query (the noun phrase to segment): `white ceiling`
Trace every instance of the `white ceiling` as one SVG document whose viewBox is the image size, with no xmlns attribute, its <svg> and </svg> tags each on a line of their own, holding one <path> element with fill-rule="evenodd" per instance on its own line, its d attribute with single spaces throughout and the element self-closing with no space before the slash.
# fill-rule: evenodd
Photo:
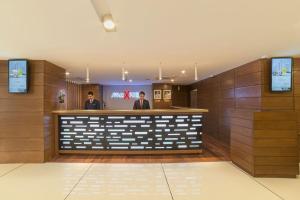
<svg viewBox="0 0 300 200">
<path fill-rule="evenodd" d="M 187 84 L 193 82 L 193 65 L 197 61 L 199 74 L 201 79 L 237 66 L 265 55 L 270 56 L 291 56 L 300 55 L 300 0 L 292 0 L 196 0 L 106 0 L 107 5 L 117 23 L 117 32 L 105 32 L 89 0 L 0 0 L 0 59 L 14 58 L 45 59 L 67 69 L 71 74 L 71 78 L 84 77 L 86 66 L 90 68 L 92 81 L 104 84 L 123 84 L 121 80 L 121 69 L 124 61 L 130 76 L 133 80 L 133 84 L 147 83 L 146 78 L 154 79 L 158 72 L 158 67 L 162 61 L 163 75 L 178 76 L 183 68 L 189 73 L 183 77 L 176 78 L 176 82 Z"/>
</svg>

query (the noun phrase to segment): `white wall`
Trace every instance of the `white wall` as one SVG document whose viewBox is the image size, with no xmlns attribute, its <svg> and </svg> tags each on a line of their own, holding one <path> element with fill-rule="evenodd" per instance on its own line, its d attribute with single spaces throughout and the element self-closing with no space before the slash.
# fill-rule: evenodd
<svg viewBox="0 0 300 200">
<path fill-rule="evenodd" d="M 144 91 L 146 94 L 145 98 L 149 101 L 151 109 L 152 107 L 152 85 L 112 85 L 110 86 L 104 86 L 103 89 L 103 100 L 106 105 L 105 109 L 132 109 L 133 107 L 134 101 L 137 99 L 135 98 L 126 99 L 122 98 L 112 98 L 112 93 L 117 92 L 121 94 L 119 95 L 123 95 L 124 91 L 129 90 L 127 91 L 133 92 L 137 92 Z"/>
</svg>

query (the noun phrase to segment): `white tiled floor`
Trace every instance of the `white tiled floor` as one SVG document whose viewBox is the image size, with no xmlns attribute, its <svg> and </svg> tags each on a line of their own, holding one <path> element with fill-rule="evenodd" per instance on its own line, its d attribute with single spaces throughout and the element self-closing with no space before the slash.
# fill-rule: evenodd
<svg viewBox="0 0 300 200">
<path fill-rule="evenodd" d="M 268 178 L 257 178 L 256 180 L 268 188 L 272 189 L 271 190 L 276 192 L 282 199 L 293 200 L 299 200 L 300 198 L 300 177 L 296 178 L 298 179 L 292 179 Z"/>
<path fill-rule="evenodd" d="M 260 199 L 265 200 L 278 200 L 278 197 L 254 181 L 248 176 L 227 162 L 215 162 L 211 163 L 199 163 L 177 164 L 164 164 L 166 174 L 174 199 L 183 200 L 188 200 L 211 199 L 218 200 L 222 199 L 251 200 L 256 200 Z"/>
<path fill-rule="evenodd" d="M 167 200 L 171 199 L 171 197 L 161 164 L 94 164 L 87 173 L 86 175 L 70 195 L 71 200 L 79 200 L 85 199 L 94 200 L 98 199 L 113 200 L 127 199 L 134 200 L 154 200 L 158 199 Z"/>
<path fill-rule="evenodd" d="M 0 167 L 0 177 L 5 175 L 11 171 L 12 170 L 16 169 L 16 168 L 21 166 L 23 164 L 1 164 Z"/>
<path fill-rule="evenodd" d="M 65 198 L 71 191 L 74 186 L 80 179 L 89 166 L 91 164 L 67 164 L 49 163 L 44 164 L 26 164 L 12 171 L 4 176 L 0 177 L 0 199 L 7 200 L 60 200 Z"/>
<path fill-rule="evenodd" d="M 229 162 L 205 162 L 201 163 L 167 164 L 87 164 L 74 163 L 70 164 L 62 163 L 26 164 L 22 165 L 16 164 L 0 164 L 0 199 L 7 200 L 84 200 L 92 200 L 96 199 L 113 200 L 127 199 L 134 200 L 161 200 L 185 200 L 201 199 L 208 200 L 242 200 L 274 200 L 281 199 L 292 200 L 300 198 L 300 178 L 294 179 L 270 179 L 260 178 L 254 179 L 243 172 Z"/>
</svg>

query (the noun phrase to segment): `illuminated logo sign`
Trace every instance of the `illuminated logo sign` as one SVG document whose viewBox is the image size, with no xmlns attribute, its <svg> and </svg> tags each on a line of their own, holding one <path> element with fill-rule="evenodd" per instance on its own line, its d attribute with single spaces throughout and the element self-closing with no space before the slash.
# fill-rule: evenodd
<svg viewBox="0 0 300 200">
<path fill-rule="evenodd" d="M 125 90 L 124 93 L 124 99 L 130 99 L 130 91 L 129 90 Z"/>
<path fill-rule="evenodd" d="M 127 100 L 131 99 L 135 99 L 139 98 L 139 92 L 131 92 L 128 90 L 126 90 L 122 92 L 113 92 L 111 96 L 111 98 L 116 99 L 123 99 Z"/>
</svg>

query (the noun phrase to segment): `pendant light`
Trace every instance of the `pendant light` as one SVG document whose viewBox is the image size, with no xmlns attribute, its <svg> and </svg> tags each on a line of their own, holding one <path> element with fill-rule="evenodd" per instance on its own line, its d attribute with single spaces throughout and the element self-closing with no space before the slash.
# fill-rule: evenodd
<svg viewBox="0 0 300 200">
<path fill-rule="evenodd" d="M 122 80 L 125 81 L 125 68 L 123 66 L 122 71 Z"/>
<path fill-rule="evenodd" d="M 194 78 L 196 82 L 198 79 L 198 74 L 197 63 L 195 63 L 194 73 L 195 77 Z"/>
<path fill-rule="evenodd" d="M 159 73 L 158 71 L 159 75 L 158 78 L 161 82 L 162 78 L 162 72 L 161 63 L 160 61 Z"/>
<path fill-rule="evenodd" d="M 89 83 L 90 81 L 90 79 L 89 68 L 86 68 L 86 82 Z"/>
</svg>

